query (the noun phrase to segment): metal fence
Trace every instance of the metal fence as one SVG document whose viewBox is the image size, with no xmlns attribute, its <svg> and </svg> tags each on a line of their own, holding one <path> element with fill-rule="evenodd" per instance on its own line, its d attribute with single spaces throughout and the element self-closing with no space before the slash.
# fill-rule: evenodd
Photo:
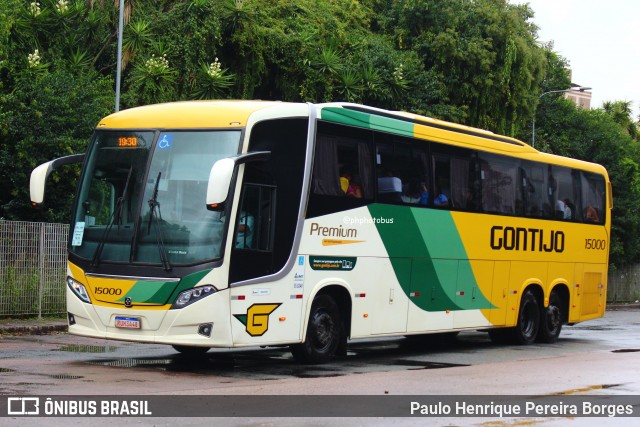
<svg viewBox="0 0 640 427">
<path fill-rule="evenodd" d="M 0 220 L 0 316 L 52 315 L 65 313 L 65 289 L 67 250 L 67 240 L 70 226 L 66 224 L 36 223 Z M 608 286 L 608 302 L 627 302 L 640 300 L 640 264 L 632 267 L 610 274 Z"/>
<path fill-rule="evenodd" d="M 69 225 L 65 224 L 37 223 L 0 220 L 0 316 L 49 315 L 65 313 L 65 289 L 67 250 L 67 242 Z"/>
</svg>

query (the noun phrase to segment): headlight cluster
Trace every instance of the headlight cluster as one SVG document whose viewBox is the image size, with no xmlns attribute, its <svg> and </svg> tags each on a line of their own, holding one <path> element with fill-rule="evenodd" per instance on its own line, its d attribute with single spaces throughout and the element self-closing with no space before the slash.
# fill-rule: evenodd
<svg viewBox="0 0 640 427">
<path fill-rule="evenodd" d="M 89 304 L 91 301 L 85 286 L 68 276 L 67 279 L 67 284 L 72 291 L 83 301 Z"/>
<path fill-rule="evenodd" d="M 187 306 L 212 294 L 218 290 L 214 286 L 210 285 L 204 285 L 187 290 L 180 293 L 173 304 L 171 309 L 179 309 Z"/>
</svg>

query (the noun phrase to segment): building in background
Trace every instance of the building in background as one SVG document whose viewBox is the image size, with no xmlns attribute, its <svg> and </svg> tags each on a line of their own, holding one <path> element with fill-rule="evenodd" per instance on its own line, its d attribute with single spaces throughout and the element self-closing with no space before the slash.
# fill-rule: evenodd
<svg viewBox="0 0 640 427">
<path fill-rule="evenodd" d="M 581 86 L 572 82 L 572 87 L 576 87 L 568 91 L 564 94 L 565 98 L 576 104 L 579 107 L 584 109 L 589 110 L 590 108 L 592 93 L 584 90 L 579 90 Z"/>
</svg>

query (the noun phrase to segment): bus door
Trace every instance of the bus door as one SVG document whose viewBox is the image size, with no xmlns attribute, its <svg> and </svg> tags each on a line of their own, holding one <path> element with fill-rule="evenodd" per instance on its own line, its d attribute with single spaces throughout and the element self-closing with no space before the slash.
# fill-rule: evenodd
<svg viewBox="0 0 640 427">
<path fill-rule="evenodd" d="M 606 301 L 606 288 L 604 284 L 606 279 L 604 271 L 597 271 L 599 267 L 589 264 L 576 264 L 576 278 L 583 278 L 572 285 L 571 294 L 571 303 L 569 317 L 569 322 L 576 322 L 602 316 L 604 313 L 604 309 Z"/>
<path fill-rule="evenodd" d="M 369 280 L 373 277 L 378 285 L 374 291 L 362 302 L 373 303 L 368 309 L 372 321 L 371 334 L 403 333 L 407 331 L 407 313 L 409 301 L 400 284 L 409 282 L 411 273 L 411 258 L 392 258 L 388 260 L 392 265 L 392 270 L 386 262 L 379 260 L 370 264 L 366 271 L 367 277 L 361 280 Z"/>
<path fill-rule="evenodd" d="M 408 332 L 433 331 L 448 330 L 453 327 L 453 316 L 455 293 L 455 286 L 457 282 L 458 266 L 458 260 L 438 259 L 416 259 L 412 261 L 410 300 L 408 319 Z"/>
</svg>

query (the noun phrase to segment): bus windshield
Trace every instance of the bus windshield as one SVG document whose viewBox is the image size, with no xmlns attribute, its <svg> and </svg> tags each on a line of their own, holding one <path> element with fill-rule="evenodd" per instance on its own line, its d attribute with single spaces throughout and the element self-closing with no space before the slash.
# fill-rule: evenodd
<svg viewBox="0 0 640 427">
<path fill-rule="evenodd" d="M 238 154 L 240 131 L 100 131 L 95 132 L 86 161 L 73 220 L 74 227 L 70 244 L 70 252 L 96 265 L 101 262 L 118 262 L 163 265 L 166 271 L 174 265 L 187 265 L 219 258 L 222 250 L 224 219 L 219 212 L 211 212 L 206 209 L 205 201 L 209 172 L 217 160 Z"/>
</svg>

